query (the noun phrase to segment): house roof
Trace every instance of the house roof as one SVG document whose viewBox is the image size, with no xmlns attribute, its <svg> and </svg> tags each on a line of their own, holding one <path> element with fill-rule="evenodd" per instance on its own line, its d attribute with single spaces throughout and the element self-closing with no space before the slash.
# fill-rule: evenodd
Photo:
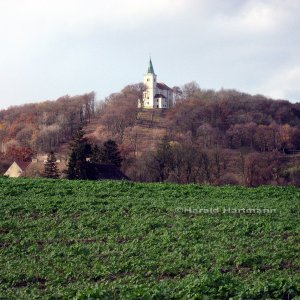
<svg viewBox="0 0 300 300">
<path fill-rule="evenodd" d="M 109 179 L 114 180 L 129 180 L 129 178 L 118 169 L 115 165 L 111 164 L 99 164 L 91 163 L 87 165 L 87 171 L 88 179 L 97 180 Z"/>
<path fill-rule="evenodd" d="M 20 168 L 22 171 L 26 171 L 25 170 L 31 163 L 31 161 L 21 161 L 17 160 L 15 161 L 14 161 Z"/>
<path fill-rule="evenodd" d="M 163 83 L 157 83 L 157 88 L 161 90 L 171 90 L 172 92 L 172 89 L 165 84 Z"/>
<path fill-rule="evenodd" d="M 153 66 L 151 59 L 150 57 L 148 68 L 147 71 L 148 74 L 155 74 Z"/>
<path fill-rule="evenodd" d="M 15 177 L 17 178 L 18 177 L 24 172 L 31 163 L 31 162 L 18 161 L 14 161 L 9 167 L 5 173 L 4 172 L 4 176 Z M 16 165 L 17 167 L 17 168 L 15 167 Z"/>
</svg>

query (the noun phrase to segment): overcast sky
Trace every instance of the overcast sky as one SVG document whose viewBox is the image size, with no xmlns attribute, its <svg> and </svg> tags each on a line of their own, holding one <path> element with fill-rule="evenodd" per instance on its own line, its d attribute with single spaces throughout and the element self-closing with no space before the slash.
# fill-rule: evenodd
<svg viewBox="0 0 300 300">
<path fill-rule="evenodd" d="M 75 95 L 95 91 L 98 99 L 103 99 L 111 93 L 119 91 L 126 85 L 142 81 L 151 54 L 154 68 L 159 80 L 171 86 L 197 81 L 202 89 L 235 89 L 253 94 L 263 94 L 277 99 L 282 98 L 295 102 L 300 100 L 300 0 L 128 0 L 0 0 L 0 109 L 13 105 L 55 99 L 66 94 Z"/>
</svg>

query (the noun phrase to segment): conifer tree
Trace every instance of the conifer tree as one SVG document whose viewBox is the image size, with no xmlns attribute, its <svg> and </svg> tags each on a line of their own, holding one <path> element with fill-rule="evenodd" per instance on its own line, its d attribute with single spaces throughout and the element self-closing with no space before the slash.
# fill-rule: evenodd
<svg viewBox="0 0 300 300">
<path fill-rule="evenodd" d="M 87 158 L 91 153 L 91 146 L 88 142 L 86 138 L 84 138 L 85 133 L 82 128 L 81 126 L 75 134 L 70 144 L 70 154 L 67 172 L 67 177 L 70 179 L 87 179 L 87 171 L 86 173 L 87 165 Z"/>
<path fill-rule="evenodd" d="M 48 154 L 47 159 L 47 160 L 44 165 L 44 171 L 43 176 L 47 178 L 52 178 L 56 179 L 59 178 L 59 173 L 57 165 L 57 160 L 55 155 L 53 151 L 52 151 Z"/>
<path fill-rule="evenodd" d="M 95 145 L 92 150 L 91 163 L 103 163 L 103 149 L 102 149 L 97 145 Z"/>
<path fill-rule="evenodd" d="M 123 160 L 121 156 L 120 152 L 118 149 L 118 147 L 115 141 L 111 140 L 107 140 L 104 144 L 103 146 L 102 157 L 102 161 L 105 162 L 111 163 L 115 165 L 119 168 L 120 168 Z"/>
</svg>

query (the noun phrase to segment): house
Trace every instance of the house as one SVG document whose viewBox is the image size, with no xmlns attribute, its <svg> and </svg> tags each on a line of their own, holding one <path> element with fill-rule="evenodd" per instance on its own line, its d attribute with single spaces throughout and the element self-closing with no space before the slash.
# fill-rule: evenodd
<svg viewBox="0 0 300 300">
<path fill-rule="evenodd" d="M 32 162 L 26 162 L 17 160 L 12 163 L 12 164 L 4 174 L 4 176 L 13 177 L 17 178 L 18 177 L 28 177 L 32 178 L 37 177 L 43 177 L 44 167 L 47 157 L 47 155 L 40 155 L 30 161 Z M 60 173 L 64 173 L 63 172 L 67 167 L 67 160 L 62 157 L 58 159 L 57 160 L 57 166 Z"/>
<path fill-rule="evenodd" d="M 14 161 L 12 164 L 4 174 L 4 176 L 6 176 L 16 178 L 20 177 L 25 171 L 31 163 L 29 160 L 29 162 L 19 161 Z"/>
<path fill-rule="evenodd" d="M 91 180 L 131 180 L 124 174 L 113 164 L 88 163 L 87 166 L 87 178 Z"/>
<path fill-rule="evenodd" d="M 165 84 L 157 82 L 157 75 L 155 74 L 152 62 L 150 57 L 150 59 L 148 67 L 147 72 L 144 76 L 144 84 L 146 89 L 143 93 L 143 99 L 138 101 L 138 107 L 148 109 L 167 109 L 173 107 L 173 90 Z"/>
</svg>

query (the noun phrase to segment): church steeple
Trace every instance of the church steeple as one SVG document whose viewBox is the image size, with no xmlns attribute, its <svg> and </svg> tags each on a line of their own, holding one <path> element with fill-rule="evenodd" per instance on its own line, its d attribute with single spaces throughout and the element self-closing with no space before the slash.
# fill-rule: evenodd
<svg viewBox="0 0 300 300">
<path fill-rule="evenodd" d="M 152 62 L 151 58 L 150 56 L 149 66 L 148 64 L 147 74 L 155 74 Z"/>
<path fill-rule="evenodd" d="M 173 90 L 163 83 L 157 83 L 157 76 L 155 73 L 150 55 L 149 63 L 147 68 L 147 72 L 144 76 L 144 80 L 143 81 L 145 88 L 143 92 L 143 98 L 138 101 L 138 107 L 144 109 L 167 109 L 172 107 L 173 103 Z"/>
</svg>

